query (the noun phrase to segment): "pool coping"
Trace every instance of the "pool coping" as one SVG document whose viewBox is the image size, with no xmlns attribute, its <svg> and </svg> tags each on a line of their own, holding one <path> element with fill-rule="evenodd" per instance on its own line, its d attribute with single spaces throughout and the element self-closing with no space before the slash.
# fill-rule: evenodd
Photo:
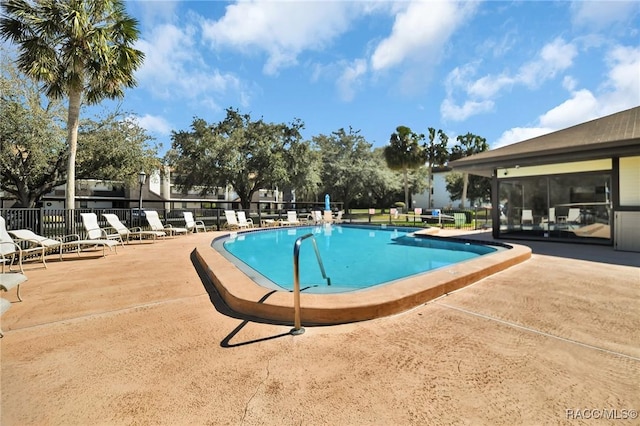
<svg viewBox="0 0 640 426">
<path fill-rule="evenodd" d="M 389 284 L 352 292 L 332 294 L 316 294 L 304 293 L 300 294 L 301 310 L 301 320 L 303 325 L 329 325 L 363 321 L 392 315 L 409 310 L 424 303 L 469 285 L 491 275 L 529 259 L 532 252 L 529 247 L 515 244 L 489 243 L 491 245 L 502 245 L 510 248 L 458 264 L 399 280 Z M 294 317 L 293 293 L 289 291 L 277 291 L 260 286 L 237 267 L 218 252 L 209 244 L 201 244 L 194 249 L 195 258 L 229 308 L 240 314 L 276 322 L 293 323 Z M 231 234 L 231 232 L 217 232 L 214 239 Z M 460 240 L 454 237 L 436 237 L 441 239 Z M 486 242 L 466 239 L 480 243 Z"/>
</svg>

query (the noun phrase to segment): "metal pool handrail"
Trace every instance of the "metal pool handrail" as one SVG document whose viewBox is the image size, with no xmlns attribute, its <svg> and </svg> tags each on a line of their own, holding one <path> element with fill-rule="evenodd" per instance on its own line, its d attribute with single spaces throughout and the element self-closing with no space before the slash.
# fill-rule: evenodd
<svg viewBox="0 0 640 426">
<path fill-rule="evenodd" d="M 294 244 L 293 262 L 294 270 L 294 327 L 291 331 L 292 335 L 304 334 L 304 328 L 301 327 L 300 308 L 300 293 L 299 270 L 299 253 L 302 241 L 308 238 L 311 238 L 318 263 L 320 267 L 323 278 L 327 280 L 327 284 L 331 286 L 331 281 L 329 277 L 327 277 L 319 251 L 314 237 L 312 233 L 309 233 L 297 238 Z"/>
</svg>

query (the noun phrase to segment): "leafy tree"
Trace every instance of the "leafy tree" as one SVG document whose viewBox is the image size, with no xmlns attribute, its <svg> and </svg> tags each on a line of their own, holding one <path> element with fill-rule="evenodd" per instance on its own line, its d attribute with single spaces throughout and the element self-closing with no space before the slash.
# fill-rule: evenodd
<svg viewBox="0 0 640 426">
<path fill-rule="evenodd" d="M 427 180 L 429 184 L 428 199 L 428 209 L 432 206 L 431 196 L 432 176 L 434 167 L 440 167 L 447 163 L 449 157 L 448 144 L 448 136 L 440 129 L 436 131 L 435 128 L 428 127 L 429 142 L 424 145 L 428 170 Z M 437 133 L 438 140 L 435 139 Z"/>
<path fill-rule="evenodd" d="M 42 97 L 36 82 L 19 72 L 12 61 L 3 60 L 0 78 L 0 123 L 0 189 L 17 201 L 16 207 L 35 207 L 43 196 L 58 186 L 66 183 L 66 163 L 68 148 L 65 142 L 64 120 L 65 112 L 61 102 Z M 134 119 L 127 119 L 117 112 L 111 112 L 105 116 L 83 121 L 79 136 L 78 175 L 83 178 L 92 178 L 123 181 L 127 184 L 135 183 L 140 167 L 148 171 L 158 167 L 157 148 L 148 145 L 150 138 Z"/>
<path fill-rule="evenodd" d="M 134 117 L 123 117 L 117 113 L 113 113 L 98 121 L 91 120 L 81 125 L 78 138 L 79 151 L 77 161 L 77 173 L 79 178 L 123 181 L 125 185 L 130 186 L 137 184 L 138 173 L 142 170 L 150 174 L 150 171 L 161 168 L 161 163 L 157 157 L 158 147 L 149 143 L 154 139 L 137 122 Z"/>
<path fill-rule="evenodd" d="M 35 83 L 18 72 L 11 62 L 4 59 L 8 56 L 3 50 L 2 70 L 0 77 L 0 158 L 0 189 L 17 201 L 16 207 L 34 207 L 43 195 L 49 193 L 54 187 L 64 184 L 65 180 L 64 176 L 67 153 L 62 122 L 65 113 L 60 102 L 43 100 Z"/>
<path fill-rule="evenodd" d="M 290 148 L 285 151 L 285 158 L 288 164 L 289 184 L 295 192 L 297 199 L 311 200 L 318 201 L 322 184 L 321 167 L 322 166 L 320 153 L 312 148 L 310 142 L 296 140 L 291 142 Z"/>
<path fill-rule="evenodd" d="M 202 196 L 221 187 L 232 186 L 239 197 L 243 208 L 248 208 L 254 193 L 260 189 L 295 184 L 305 188 L 311 186 L 303 179 L 301 168 L 292 164 L 293 152 L 288 152 L 293 147 L 297 156 L 309 151 L 301 147 L 300 137 L 301 121 L 295 121 L 289 125 L 269 123 L 262 120 L 253 121 L 249 114 L 241 114 L 236 110 L 228 108 L 225 120 L 210 126 L 204 119 L 195 118 L 189 131 L 172 132 L 172 148 L 166 156 L 166 161 L 174 167 L 176 175 L 176 183 L 183 191 L 199 186 Z M 306 157 L 299 160 L 305 164 L 311 164 L 312 160 Z"/>
<path fill-rule="evenodd" d="M 388 167 L 393 170 L 398 170 L 402 171 L 403 175 L 405 198 L 405 206 L 409 206 L 409 192 L 408 173 L 409 169 L 415 169 L 425 164 L 426 158 L 424 149 L 419 145 L 419 141 L 424 139 L 424 135 L 414 133 L 409 127 L 403 126 L 398 126 L 390 138 L 390 144 L 384 148 L 384 154 Z"/>
<path fill-rule="evenodd" d="M 390 207 L 402 196 L 403 190 L 403 174 L 396 171 L 392 171 L 387 165 L 384 155 L 384 148 L 375 148 L 373 151 L 373 159 L 372 166 L 367 174 L 368 178 L 368 190 L 376 202 L 376 206 L 381 208 Z"/>
<path fill-rule="evenodd" d="M 123 97 L 123 87 L 135 87 L 134 71 L 142 64 L 145 54 L 131 47 L 138 37 L 137 21 L 126 14 L 124 3 L 120 0 L 40 0 L 36 2 L 25 0 L 7 0 L 2 3 L 3 14 L 0 20 L 0 33 L 3 39 L 15 43 L 20 51 L 17 61 L 18 68 L 30 77 L 43 84 L 46 95 L 52 99 L 68 98 L 67 133 L 68 153 L 66 203 L 68 209 L 75 208 L 75 169 L 80 110 L 83 98 L 89 104 L 96 104 L 107 97 L 113 99 Z"/>
<path fill-rule="evenodd" d="M 367 189 L 369 173 L 372 169 L 372 145 L 361 135 L 350 127 L 348 132 L 342 128 L 327 135 L 321 134 L 312 138 L 312 143 L 321 151 L 322 161 L 322 180 L 325 192 L 330 194 L 333 198 L 342 200 L 347 211 L 349 210 L 351 202 Z"/>
<path fill-rule="evenodd" d="M 491 199 L 491 179 L 487 177 L 475 175 L 469 175 L 468 177 L 467 194 L 468 198 L 477 200 L 486 201 Z M 446 183 L 446 188 L 450 195 L 450 200 L 462 199 L 464 187 L 464 178 L 463 173 L 451 172 L 445 177 Z"/>
<path fill-rule="evenodd" d="M 456 139 L 458 143 L 452 149 L 450 156 L 450 160 L 456 160 L 468 156 L 482 152 L 487 151 L 489 148 L 485 138 L 469 133 L 463 135 L 459 135 Z M 467 195 L 467 191 L 469 180 L 469 176 L 467 172 L 463 172 L 463 188 L 461 196 L 461 207 L 464 208 L 466 203 Z"/>
</svg>

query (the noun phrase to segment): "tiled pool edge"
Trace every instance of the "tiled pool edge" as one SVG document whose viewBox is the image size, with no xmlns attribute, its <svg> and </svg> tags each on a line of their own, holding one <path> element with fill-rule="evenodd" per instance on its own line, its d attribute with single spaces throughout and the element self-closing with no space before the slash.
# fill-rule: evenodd
<svg viewBox="0 0 640 426">
<path fill-rule="evenodd" d="M 512 248 L 449 267 L 370 289 L 355 292 L 335 294 L 301 294 L 301 316 L 303 325 L 325 325 L 355 322 L 393 315 L 410 309 L 443 295 L 467 286 L 481 279 L 529 259 L 531 255 L 531 249 L 525 246 L 510 244 Z M 289 323 L 293 321 L 293 296 L 291 292 L 269 290 L 258 285 L 208 244 L 202 244 L 195 248 L 195 258 L 207 275 L 227 305 L 233 310 L 241 314 L 273 321 Z"/>
</svg>

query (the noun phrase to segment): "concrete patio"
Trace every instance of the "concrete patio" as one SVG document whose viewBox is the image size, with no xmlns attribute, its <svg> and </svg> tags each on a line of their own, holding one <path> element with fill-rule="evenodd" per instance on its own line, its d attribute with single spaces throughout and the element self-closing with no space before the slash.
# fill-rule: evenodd
<svg viewBox="0 0 640 426">
<path fill-rule="evenodd" d="M 291 325 L 255 321 L 230 312 L 193 261 L 194 249 L 205 250 L 217 233 L 207 232 L 150 243 L 134 242 L 103 258 L 100 253 L 67 254 L 61 263 L 52 255 L 45 270 L 38 263 L 24 267 L 29 280 L 21 286 L 23 302 L 17 302 L 2 316 L 1 363 L 1 425 L 193 424 L 246 425 L 533 424 L 592 424 L 586 416 L 615 417 L 630 425 L 640 406 L 640 255 L 615 251 L 610 247 L 518 241 L 533 248 L 531 259 L 447 295 L 395 316 L 337 326 L 307 327 L 304 335 L 290 336 Z M 487 232 L 468 232 L 469 237 L 491 239 Z M 15 291 L 1 295 L 15 302 Z"/>
</svg>

